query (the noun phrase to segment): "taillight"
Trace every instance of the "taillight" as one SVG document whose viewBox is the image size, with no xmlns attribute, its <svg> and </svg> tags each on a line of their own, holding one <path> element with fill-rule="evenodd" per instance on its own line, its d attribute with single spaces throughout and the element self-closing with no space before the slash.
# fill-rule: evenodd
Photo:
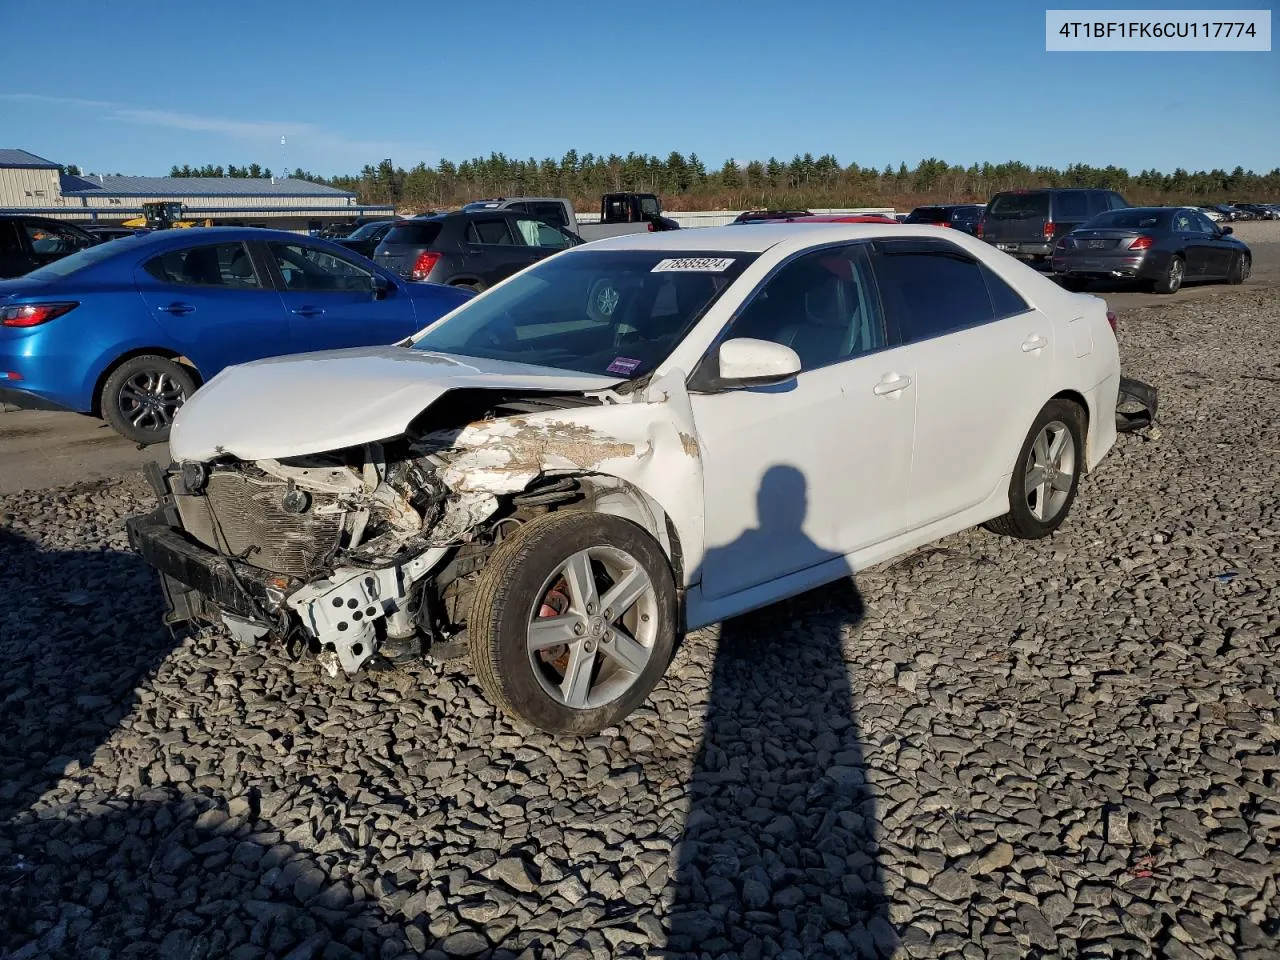
<svg viewBox="0 0 1280 960">
<path fill-rule="evenodd" d="M 1052 221 L 1048 221 L 1044 224 L 1043 233 L 1045 240 L 1052 240 L 1055 235 L 1056 230 L 1056 226 Z"/>
<path fill-rule="evenodd" d="M 1149 249 L 1153 244 L 1154 238 L 1147 236 L 1140 236 L 1132 241 L 1128 249 L 1131 250 L 1142 250 Z"/>
<path fill-rule="evenodd" d="M 1117 329 L 1117 317 L 1115 313 L 1111 311 L 1107 311 L 1106 318 L 1114 334 Z"/>
<path fill-rule="evenodd" d="M 439 260 L 442 254 L 436 252 L 424 252 L 419 255 L 412 268 L 411 273 L 411 279 L 418 281 L 425 280 Z"/>
<path fill-rule="evenodd" d="M 979 220 L 975 228 L 975 236 L 979 239 L 983 239 L 985 227 L 984 221 Z"/>
<path fill-rule="evenodd" d="M 655 232 L 656 228 L 655 223 L 649 220 L 647 227 L 648 232 Z"/>
<path fill-rule="evenodd" d="M 947 222 L 935 222 L 930 225 L 941 227 L 948 227 L 951 225 Z"/>
<path fill-rule="evenodd" d="M 0 307 L 0 326 L 23 328 L 41 325 L 67 313 L 78 306 L 78 302 L 61 302 L 57 303 L 41 303 L 12 305 Z"/>
<path fill-rule="evenodd" d="M 1058 239 L 1055 245 L 1055 249 L 1064 250 L 1071 248 L 1075 243 L 1069 237 L 1064 235 L 1064 236 Z"/>
</svg>

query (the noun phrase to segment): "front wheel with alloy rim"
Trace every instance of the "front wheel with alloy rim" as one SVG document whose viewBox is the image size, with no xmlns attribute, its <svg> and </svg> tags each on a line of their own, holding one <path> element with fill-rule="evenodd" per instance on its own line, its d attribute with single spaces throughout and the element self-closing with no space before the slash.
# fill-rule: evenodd
<svg viewBox="0 0 1280 960">
<path fill-rule="evenodd" d="M 196 389 L 196 380 L 189 369 L 167 358 L 151 354 L 130 358 L 114 370 L 104 383 L 100 399 L 102 417 L 118 434 L 135 443 L 148 444 L 165 442 L 168 438 L 173 419 L 180 407 Z"/>
<path fill-rule="evenodd" d="M 619 517 L 581 512 L 553 513 L 524 524 L 495 548 L 480 576 L 467 622 L 473 670 L 490 700 L 507 714 L 551 734 L 588 735 L 617 723 L 643 702 L 663 675 L 674 651 L 677 625 L 676 588 L 669 563 L 659 544 L 641 527 Z"/>
<path fill-rule="evenodd" d="M 1182 285 L 1185 278 L 1185 262 L 1182 257 L 1175 255 L 1170 260 L 1163 272 L 1153 285 L 1154 292 L 1161 294 L 1172 294 L 1177 292 Z"/>
<path fill-rule="evenodd" d="M 1054 399 L 1045 406 L 1035 420 L 1014 464 L 1009 490 L 1010 508 L 1008 513 L 989 522 L 987 526 L 994 532 L 1023 539 L 1038 539 L 1053 533 L 1064 521 L 1075 497 L 1084 463 L 1085 414 L 1079 405 L 1068 400 Z"/>
</svg>

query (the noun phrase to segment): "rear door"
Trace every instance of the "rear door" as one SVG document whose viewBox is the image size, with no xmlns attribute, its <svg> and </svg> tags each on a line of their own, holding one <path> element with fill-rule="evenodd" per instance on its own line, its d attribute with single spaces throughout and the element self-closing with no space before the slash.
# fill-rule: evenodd
<svg viewBox="0 0 1280 960">
<path fill-rule="evenodd" d="M 962 249 L 944 240 L 877 240 L 874 267 L 887 312 L 908 345 L 916 392 L 916 420 L 907 511 L 915 528 L 979 505 L 1005 484 L 1025 434 L 1044 399 L 1042 395 L 1053 366 L 1054 325 L 993 272 Z"/>
<path fill-rule="evenodd" d="M 525 243 L 516 226 L 516 217 L 504 214 L 474 216 L 466 226 L 463 239 L 463 268 L 466 273 L 476 275 L 486 287 L 498 283 L 546 255 Z"/>
<path fill-rule="evenodd" d="M 1050 195 L 1044 191 L 999 193 L 989 204 L 985 218 L 984 239 L 1000 248 L 1001 243 L 1012 244 L 1021 243 L 1044 242 L 1044 225 L 1050 217 Z"/>
<path fill-rule="evenodd" d="M 172 347 L 192 360 L 206 380 L 227 365 L 291 352 L 287 315 L 268 277 L 252 257 L 246 244 L 240 242 L 206 243 L 174 249 L 151 258 L 135 271 L 135 282 L 140 295 L 159 327 L 169 336 Z"/>
<path fill-rule="evenodd" d="M 1213 238 L 1207 231 L 1203 230 L 1195 216 L 1188 209 L 1177 209 L 1170 220 L 1170 228 L 1185 253 L 1185 279 L 1202 279 L 1213 274 L 1214 251 L 1212 242 Z"/>
<path fill-rule="evenodd" d="M 415 314 L 409 297 L 399 284 L 392 284 L 384 292 L 375 292 L 373 272 L 339 252 L 304 242 L 273 242 L 265 244 L 269 266 L 276 276 L 280 299 L 288 313 L 293 352 L 300 352 L 394 343 L 416 331 Z"/>
</svg>

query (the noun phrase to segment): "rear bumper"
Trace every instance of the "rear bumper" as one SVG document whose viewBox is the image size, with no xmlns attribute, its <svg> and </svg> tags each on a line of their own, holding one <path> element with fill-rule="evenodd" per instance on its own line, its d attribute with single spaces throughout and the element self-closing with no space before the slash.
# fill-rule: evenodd
<svg viewBox="0 0 1280 960">
<path fill-rule="evenodd" d="M 72 407 L 24 390 L 7 387 L 0 387 L 0 402 L 10 404 L 25 410 L 40 410 L 70 412 L 78 412 Z"/>
<path fill-rule="evenodd" d="M 1057 276 L 1085 278 L 1157 279 L 1167 265 L 1168 255 L 1160 253 L 1123 256 L 1088 255 L 1076 252 L 1065 254 L 1056 251 L 1051 261 L 1052 270 Z"/>
<path fill-rule="evenodd" d="M 1046 257 L 1051 255 L 1053 251 L 1053 245 L 1051 241 L 1028 241 L 994 240 L 988 239 L 987 242 L 998 249 L 1015 257 Z"/>
</svg>

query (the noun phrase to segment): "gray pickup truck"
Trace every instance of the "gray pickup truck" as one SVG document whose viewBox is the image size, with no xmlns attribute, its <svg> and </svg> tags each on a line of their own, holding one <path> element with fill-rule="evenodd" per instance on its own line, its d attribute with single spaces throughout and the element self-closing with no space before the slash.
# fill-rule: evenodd
<svg viewBox="0 0 1280 960">
<path fill-rule="evenodd" d="M 462 209 L 467 212 L 504 209 L 527 213 L 552 224 L 574 232 L 587 241 L 628 234 L 679 229 L 678 222 L 662 215 L 661 203 L 656 195 L 647 193 L 609 193 L 602 197 L 599 223 L 580 223 L 571 202 L 564 198 L 522 197 L 485 199 L 467 204 Z"/>
</svg>

